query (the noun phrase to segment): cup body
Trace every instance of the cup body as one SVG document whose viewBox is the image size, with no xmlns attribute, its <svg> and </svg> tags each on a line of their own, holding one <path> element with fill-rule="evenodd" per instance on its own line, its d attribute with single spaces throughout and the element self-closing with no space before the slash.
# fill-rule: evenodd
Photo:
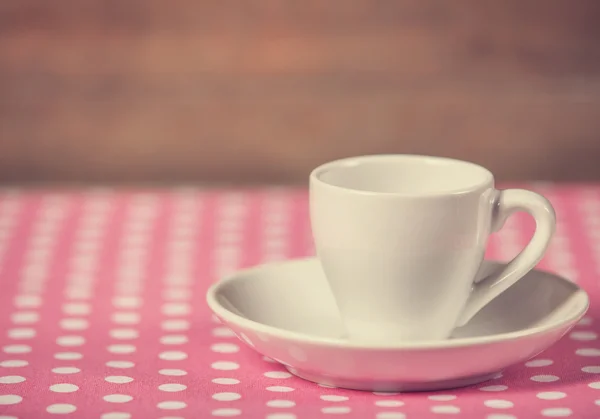
<svg viewBox="0 0 600 419">
<path fill-rule="evenodd" d="M 471 292 L 476 274 L 483 260 L 488 238 L 491 232 L 495 192 L 493 175 L 487 169 L 472 163 L 446 158 L 410 155 L 382 155 L 350 158 L 327 163 L 315 169 L 310 175 L 310 214 L 316 252 L 335 298 L 350 339 L 373 342 L 384 342 L 404 340 L 434 340 L 448 338 L 454 328 Z"/>
</svg>

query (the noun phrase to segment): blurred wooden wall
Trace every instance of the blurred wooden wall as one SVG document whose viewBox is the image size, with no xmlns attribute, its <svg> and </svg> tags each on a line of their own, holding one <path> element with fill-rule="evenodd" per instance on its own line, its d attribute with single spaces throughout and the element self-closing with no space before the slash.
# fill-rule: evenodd
<svg viewBox="0 0 600 419">
<path fill-rule="evenodd" d="M 446 1 L 424 0 L 238 0 L 5 0 L 0 3 L 0 181 L 217 181 L 221 182 L 304 181 L 311 167 L 329 159 L 356 154 L 393 152 L 437 154 L 473 160 L 490 167 L 503 179 L 600 179 L 600 2 L 596 0 L 464 0 Z"/>
</svg>

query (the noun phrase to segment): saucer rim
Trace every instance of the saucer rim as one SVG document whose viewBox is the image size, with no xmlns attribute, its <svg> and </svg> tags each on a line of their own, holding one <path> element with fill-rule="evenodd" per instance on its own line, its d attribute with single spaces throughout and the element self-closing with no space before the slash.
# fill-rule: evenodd
<svg viewBox="0 0 600 419">
<path fill-rule="evenodd" d="M 254 330 L 260 333 L 275 336 L 281 339 L 328 347 L 358 350 L 404 350 L 427 349 L 439 349 L 469 347 L 521 339 L 551 332 L 574 324 L 584 316 L 590 307 L 590 301 L 589 294 L 577 284 L 556 273 L 541 269 L 534 268 L 532 270 L 555 278 L 566 283 L 585 298 L 585 302 L 580 309 L 572 315 L 560 321 L 543 326 L 532 327 L 512 332 L 483 336 L 453 339 L 449 340 L 433 340 L 402 342 L 374 343 L 337 339 L 325 337 L 313 336 L 306 333 L 291 331 L 257 322 L 236 314 L 220 304 L 216 297 L 223 287 L 232 282 L 239 281 L 243 277 L 264 269 L 295 263 L 306 264 L 319 262 L 317 257 L 306 257 L 304 258 L 294 258 L 275 262 L 265 263 L 242 269 L 212 284 L 207 291 L 206 300 L 209 307 L 217 316 L 228 322 L 238 325 L 243 328 Z M 487 259 L 483 262 L 501 265 L 508 263 Z"/>
</svg>

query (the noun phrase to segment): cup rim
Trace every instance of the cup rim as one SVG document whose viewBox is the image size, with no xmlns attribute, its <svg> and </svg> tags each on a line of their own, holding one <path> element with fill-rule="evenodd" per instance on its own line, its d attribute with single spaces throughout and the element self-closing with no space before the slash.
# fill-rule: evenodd
<svg viewBox="0 0 600 419">
<path fill-rule="evenodd" d="M 312 170 L 309 177 L 310 183 L 336 191 L 365 196 L 384 196 L 413 198 L 424 197 L 439 197 L 453 195 L 461 195 L 481 190 L 482 188 L 494 185 L 494 176 L 491 171 L 483 166 L 469 161 L 446 157 L 414 154 L 375 154 L 373 155 L 365 155 L 343 158 L 334 160 L 321 164 Z M 436 190 L 424 192 L 415 192 L 411 193 L 397 192 L 385 192 L 357 189 L 351 187 L 334 185 L 320 178 L 326 172 L 338 168 L 345 168 L 355 166 L 360 163 L 372 161 L 384 161 L 386 160 L 390 161 L 405 160 L 416 160 L 451 163 L 465 166 L 469 166 L 482 172 L 482 180 L 471 185 L 450 189 Z"/>
</svg>

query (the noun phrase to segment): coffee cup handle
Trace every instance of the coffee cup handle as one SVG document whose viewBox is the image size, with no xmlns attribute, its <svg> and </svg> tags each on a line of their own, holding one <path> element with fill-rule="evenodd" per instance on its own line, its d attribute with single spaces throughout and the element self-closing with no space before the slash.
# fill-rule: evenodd
<svg viewBox="0 0 600 419">
<path fill-rule="evenodd" d="M 542 196 L 529 190 L 517 189 L 509 189 L 501 191 L 496 191 L 495 203 L 492 218 L 492 231 L 496 232 L 502 228 L 506 221 L 513 213 L 523 211 L 529 213 L 535 220 L 536 228 L 532 238 L 525 248 L 514 258 L 498 272 L 494 272 L 474 285 L 470 296 L 456 326 L 464 326 L 476 313 L 533 269 L 542 258 L 548 246 L 556 228 L 556 217 L 555 212 L 550 202 Z"/>
</svg>

